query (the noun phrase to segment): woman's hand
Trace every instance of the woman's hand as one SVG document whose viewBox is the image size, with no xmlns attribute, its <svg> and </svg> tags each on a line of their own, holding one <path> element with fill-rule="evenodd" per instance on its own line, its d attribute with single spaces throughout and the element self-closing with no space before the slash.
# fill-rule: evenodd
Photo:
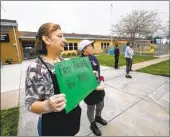
<svg viewBox="0 0 171 137">
<path fill-rule="evenodd" d="M 98 71 L 93 71 L 93 72 L 98 79 Z"/>
<path fill-rule="evenodd" d="M 104 90 L 105 87 L 103 81 L 100 82 L 100 83 L 96 88 L 97 91 L 101 91 Z"/>
<path fill-rule="evenodd" d="M 59 94 L 51 96 L 48 100 L 45 101 L 45 109 L 48 111 L 59 112 L 63 110 L 66 106 L 66 101 L 65 94 Z"/>
</svg>

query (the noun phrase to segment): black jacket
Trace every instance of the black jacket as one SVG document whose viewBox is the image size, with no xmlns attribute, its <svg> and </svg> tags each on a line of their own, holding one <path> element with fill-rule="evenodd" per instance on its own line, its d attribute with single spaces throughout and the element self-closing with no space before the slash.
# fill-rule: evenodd
<svg viewBox="0 0 171 137">
<path fill-rule="evenodd" d="M 115 54 L 113 55 L 118 56 L 120 55 L 120 53 L 119 48 L 115 48 L 114 52 Z"/>
</svg>

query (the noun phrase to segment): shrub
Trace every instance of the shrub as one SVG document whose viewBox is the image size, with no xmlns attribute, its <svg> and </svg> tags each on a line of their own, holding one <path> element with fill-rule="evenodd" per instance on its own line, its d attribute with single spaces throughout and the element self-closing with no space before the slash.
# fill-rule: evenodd
<svg viewBox="0 0 171 137">
<path fill-rule="evenodd" d="M 74 52 L 70 54 L 72 55 L 70 56 L 76 56 L 76 53 Z"/>
<path fill-rule="evenodd" d="M 13 59 L 11 58 L 13 57 L 7 57 L 5 61 L 6 63 L 11 64 L 12 64 Z"/>
<path fill-rule="evenodd" d="M 71 53 L 67 53 L 67 57 L 71 57 Z"/>
<path fill-rule="evenodd" d="M 61 56 L 64 58 L 68 57 L 67 56 L 66 52 L 65 54 L 64 52 Z"/>
</svg>

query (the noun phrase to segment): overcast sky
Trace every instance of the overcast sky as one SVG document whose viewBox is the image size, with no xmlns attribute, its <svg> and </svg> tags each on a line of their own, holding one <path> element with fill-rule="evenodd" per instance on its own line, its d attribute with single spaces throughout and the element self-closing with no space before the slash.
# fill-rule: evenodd
<svg viewBox="0 0 171 137">
<path fill-rule="evenodd" d="M 1 7 L 1 19 L 8 19 L 17 20 L 18 24 L 19 31 L 37 31 L 40 25 L 47 22 L 52 22 L 60 24 L 63 32 L 68 33 L 76 33 L 93 34 L 108 35 L 110 34 L 111 20 L 111 4 L 113 4 L 112 20 L 113 24 L 117 23 L 124 15 L 130 13 L 132 10 L 137 9 L 154 10 L 158 10 L 161 19 L 164 23 L 169 20 L 169 1 L 62 1 L 64 2 L 58 1 L 1 1 L 2 6 Z"/>
</svg>

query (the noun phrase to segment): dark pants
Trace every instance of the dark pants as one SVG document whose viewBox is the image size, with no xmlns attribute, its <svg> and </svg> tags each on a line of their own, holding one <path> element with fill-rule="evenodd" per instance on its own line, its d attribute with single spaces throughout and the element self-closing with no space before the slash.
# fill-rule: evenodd
<svg viewBox="0 0 171 137">
<path fill-rule="evenodd" d="M 126 58 L 126 74 L 129 74 L 130 71 L 132 66 L 131 63 L 132 65 L 131 61 L 132 63 L 132 59 L 130 58 Z"/>
<path fill-rule="evenodd" d="M 114 68 L 118 68 L 119 56 L 115 56 L 115 63 Z"/>
<path fill-rule="evenodd" d="M 133 60 L 131 58 L 130 68 L 130 72 L 132 69 L 132 64 Z"/>
</svg>

